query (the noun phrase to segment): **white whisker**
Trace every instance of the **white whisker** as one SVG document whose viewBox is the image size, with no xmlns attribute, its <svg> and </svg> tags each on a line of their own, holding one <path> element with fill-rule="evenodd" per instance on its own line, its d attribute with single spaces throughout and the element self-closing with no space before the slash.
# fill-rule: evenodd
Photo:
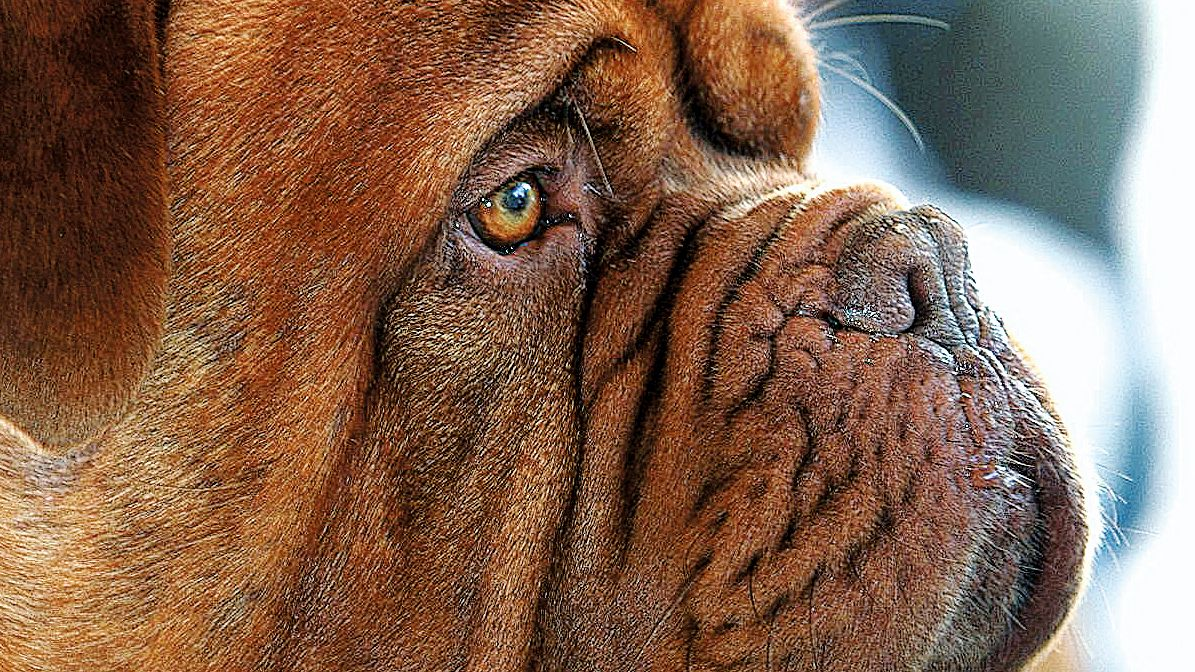
<svg viewBox="0 0 1195 672">
<path fill-rule="evenodd" d="M 920 152 L 924 152 L 925 148 L 923 138 L 908 115 L 892 100 L 873 85 L 865 80 L 843 69 L 820 60 L 819 65 L 844 78 L 858 86 L 881 103 L 901 121 L 912 137 Z"/>
<path fill-rule="evenodd" d="M 1156 538 L 1160 536 L 1160 533 L 1156 531 L 1133 527 L 1119 527 L 1118 530 L 1122 533 L 1122 537 L 1127 540 L 1127 535 L 1124 533 L 1130 533 L 1138 536 L 1142 536 L 1150 538 Z"/>
<path fill-rule="evenodd" d="M 616 36 L 609 39 L 612 41 L 627 49 L 632 53 L 637 54 L 638 52 L 637 48 L 631 44 L 627 41 L 619 37 Z"/>
<path fill-rule="evenodd" d="M 845 52 L 837 51 L 825 55 L 822 59 L 822 63 L 839 63 L 850 68 L 855 74 L 868 83 L 872 83 L 870 76 L 864 63 L 858 59 Z"/>
<path fill-rule="evenodd" d="M 802 18 L 807 22 L 812 22 L 817 18 L 838 8 L 852 1 L 853 0 L 832 0 L 818 7 Z"/>
<path fill-rule="evenodd" d="M 870 14 L 831 18 L 821 21 L 811 22 L 806 25 L 808 30 L 815 31 L 847 26 L 869 24 L 900 24 L 917 25 L 946 31 L 950 31 L 950 26 L 947 22 L 920 15 L 898 14 Z"/>
<path fill-rule="evenodd" d="M 1100 473 L 1101 477 L 1112 476 L 1126 482 L 1133 482 L 1136 480 L 1133 477 L 1119 470 L 1107 465 L 1101 464 L 1096 464 L 1097 469 Z"/>
</svg>

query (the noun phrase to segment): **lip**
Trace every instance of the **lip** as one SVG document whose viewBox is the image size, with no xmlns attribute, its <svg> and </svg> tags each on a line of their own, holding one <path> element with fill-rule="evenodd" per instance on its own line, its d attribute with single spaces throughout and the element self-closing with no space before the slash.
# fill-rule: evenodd
<svg viewBox="0 0 1195 672">
<path fill-rule="evenodd" d="M 1045 416 L 1030 424 L 1022 414 L 1015 429 L 1020 437 L 1024 431 L 1033 432 L 1035 440 L 1026 443 L 1034 462 L 1036 506 L 1036 567 L 1022 567 L 1019 582 L 1025 589 L 1027 598 L 1017 611 L 1014 626 L 1007 641 L 988 666 L 992 670 L 1018 669 L 1041 651 L 1048 649 L 1047 643 L 1061 630 L 1082 590 L 1095 549 L 1094 540 L 1099 538 L 1097 503 L 1084 475 L 1090 471 L 1067 446 L 1068 440 L 1056 416 L 1035 392 L 1035 405 L 1022 413 L 1038 412 Z"/>
</svg>

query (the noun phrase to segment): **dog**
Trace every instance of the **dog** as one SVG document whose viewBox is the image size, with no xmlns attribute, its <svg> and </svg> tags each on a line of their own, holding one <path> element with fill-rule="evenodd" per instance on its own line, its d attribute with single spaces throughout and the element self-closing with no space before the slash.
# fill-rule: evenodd
<svg viewBox="0 0 1195 672">
<path fill-rule="evenodd" d="M 577 0 L 573 2 L 206 0 L 0 3 L 0 307 L 0 670 L 1019 670 L 1049 645 L 1080 591 L 1094 536 L 1090 492 L 1046 391 L 973 286 L 960 227 L 932 206 L 913 207 L 887 185 L 822 185 L 807 160 L 819 113 L 817 58 L 798 15 L 778 0 Z"/>
</svg>

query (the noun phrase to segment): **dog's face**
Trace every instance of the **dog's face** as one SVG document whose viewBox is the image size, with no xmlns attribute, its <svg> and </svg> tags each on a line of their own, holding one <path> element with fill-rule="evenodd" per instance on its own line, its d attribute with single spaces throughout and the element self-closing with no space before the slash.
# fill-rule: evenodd
<svg viewBox="0 0 1195 672">
<path fill-rule="evenodd" d="M 0 612 L 0 628 L 24 660 L 62 664 L 67 651 L 90 664 L 195 668 L 482 669 L 1013 669 L 1029 659 L 1060 625 L 1077 590 L 1087 539 L 1083 492 L 1046 394 L 972 287 L 960 228 L 932 208 L 911 209 L 883 185 L 821 186 L 805 163 L 819 111 L 815 55 L 797 18 L 772 0 L 510 2 L 176 2 L 140 13 L 96 12 L 77 21 L 127 38 L 136 68 L 98 65 L 148 80 L 99 79 L 130 92 L 121 109 L 139 135 L 110 170 L 155 188 L 118 190 L 107 212 L 128 249 L 107 249 L 65 298 L 12 281 L 0 287 L 24 313 L 0 337 L 5 407 L 0 512 L 24 524 L 0 526 L 0 589 L 23 606 Z M 54 298 L 76 307 L 51 321 L 32 316 Z M 38 259 L 81 256 L 45 239 Z M 8 217 L 52 211 L 40 202 L 7 209 Z M 57 343 L 107 342 L 88 356 Z M 28 277 L 63 272 L 32 260 Z M 108 182 L 79 179 L 103 196 Z M 110 314 L 102 328 L 80 316 Z"/>
</svg>

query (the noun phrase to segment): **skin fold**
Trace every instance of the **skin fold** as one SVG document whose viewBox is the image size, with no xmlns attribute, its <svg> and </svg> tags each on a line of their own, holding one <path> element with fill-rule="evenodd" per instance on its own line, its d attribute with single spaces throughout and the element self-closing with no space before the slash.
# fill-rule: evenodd
<svg viewBox="0 0 1195 672">
<path fill-rule="evenodd" d="M 931 206 L 913 207 L 884 184 L 824 185 L 806 160 L 819 117 L 817 58 L 793 10 L 770 0 L 581 0 L 569 3 L 227 0 L 1 2 L 0 17 L 0 303 L 8 310 L 0 327 L 0 670 L 1015 670 L 1030 662 L 1063 623 L 1079 590 L 1094 534 L 1089 492 L 1046 391 L 973 285 L 960 226 Z M 516 179 L 538 190 L 536 219 L 495 246 L 475 210 Z"/>
</svg>

